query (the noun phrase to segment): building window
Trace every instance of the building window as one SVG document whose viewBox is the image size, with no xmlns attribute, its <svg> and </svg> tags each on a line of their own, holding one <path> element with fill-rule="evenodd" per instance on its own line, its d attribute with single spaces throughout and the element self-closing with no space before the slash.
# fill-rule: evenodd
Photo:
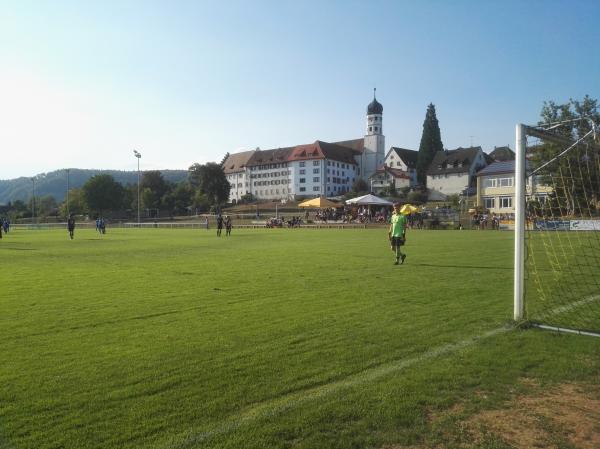
<svg viewBox="0 0 600 449">
<path fill-rule="evenodd" d="M 372 132 L 372 128 L 370 125 L 369 130 L 369 132 Z"/>
<path fill-rule="evenodd" d="M 497 187 L 497 178 L 487 178 L 484 183 L 484 186 L 487 188 L 493 188 Z"/>
<path fill-rule="evenodd" d="M 314 186 L 313 189 L 313 191 L 320 191 L 320 187 L 318 186 Z"/>
<path fill-rule="evenodd" d="M 313 182 L 320 182 L 320 178 L 318 177 L 313 177 Z"/>
<path fill-rule="evenodd" d="M 501 178 L 499 179 L 500 187 L 512 187 L 513 185 L 513 178 Z"/>
<path fill-rule="evenodd" d="M 305 178 L 300 178 L 299 181 L 299 183 L 305 183 Z"/>
<path fill-rule="evenodd" d="M 500 197 L 500 208 L 512 208 L 512 197 Z"/>
<path fill-rule="evenodd" d="M 304 187 L 300 187 L 299 190 L 301 192 L 305 192 L 306 190 L 306 188 Z"/>
<path fill-rule="evenodd" d="M 313 168 L 313 174 L 319 174 L 319 168 L 315 168 L 314 170 Z"/>
<path fill-rule="evenodd" d="M 304 173 L 305 175 L 305 169 L 301 169 L 299 172 L 299 174 L 303 175 Z"/>
<path fill-rule="evenodd" d="M 300 167 L 305 167 L 305 162 L 303 161 L 302 160 L 299 164 Z"/>
<path fill-rule="evenodd" d="M 487 209 L 494 209 L 495 207 L 495 198 L 484 198 L 484 207 Z"/>
<path fill-rule="evenodd" d="M 313 160 L 313 166 L 319 166 L 320 164 L 320 162 L 315 160 L 314 162 Z"/>
</svg>

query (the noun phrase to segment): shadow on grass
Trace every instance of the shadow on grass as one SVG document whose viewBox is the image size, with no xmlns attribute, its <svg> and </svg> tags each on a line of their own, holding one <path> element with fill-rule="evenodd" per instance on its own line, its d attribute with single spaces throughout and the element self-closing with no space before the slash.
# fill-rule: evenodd
<svg viewBox="0 0 600 449">
<path fill-rule="evenodd" d="M 204 306 L 198 306 L 177 310 L 173 310 L 149 314 L 133 316 L 114 320 L 110 320 L 85 324 L 57 329 L 51 329 L 47 331 L 20 335 L 13 335 L 14 339 L 18 339 L 58 334 L 63 332 L 74 331 L 85 329 L 92 329 L 127 322 L 150 319 L 164 316 L 177 314 L 200 310 L 206 307 Z"/>
<path fill-rule="evenodd" d="M 442 268 L 472 269 L 503 270 L 511 270 L 515 269 L 511 266 L 485 266 L 477 265 L 479 266 L 467 265 L 461 265 L 457 264 L 453 265 L 445 264 L 438 264 L 418 263 L 414 263 L 410 265 L 427 267 Z"/>
</svg>

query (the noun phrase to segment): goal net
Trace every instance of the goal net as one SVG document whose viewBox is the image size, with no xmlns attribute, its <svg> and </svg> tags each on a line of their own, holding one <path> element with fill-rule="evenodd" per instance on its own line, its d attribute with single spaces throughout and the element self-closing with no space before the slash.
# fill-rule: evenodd
<svg viewBox="0 0 600 449">
<path fill-rule="evenodd" d="M 515 298 L 514 316 L 516 320 L 526 320 L 535 326 L 600 336 L 600 131 L 592 120 L 580 119 L 537 126 L 517 125 L 517 146 L 515 208 Z"/>
</svg>

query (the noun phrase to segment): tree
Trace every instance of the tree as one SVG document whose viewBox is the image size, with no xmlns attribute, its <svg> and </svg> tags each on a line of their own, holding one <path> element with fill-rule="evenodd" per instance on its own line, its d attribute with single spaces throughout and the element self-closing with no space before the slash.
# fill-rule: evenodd
<svg viewBox="0 0 600 449">
<path fill-rule="evenodd" d="M 168 183 L 164 179 L 160 171 L 148 171 L 144 172 L 140 185 L 143 193 L 142 196 L 142 202 L 145 208 L 156 209 L 160 209 L 163 196 L 169 191 L 170 187 Z"/>
<path fill-rule="evenodd" d="M 352 192 L 355 194 L 363 194 L 368 192 L 369 191 L 369 187 L 367 183 L 361 178 L 359 178 L 353 183 L 352 188 Z"/>
<path fill-rule="evenodd" d="M 398 193 L 395 186 L 395 182 L 393 181 L 389 184 L 388 188 L 389 196 L 396 197 Z"/>
<path fill-rule="evenodd" d="M 240 201 L 243 204 L 247 204 L 252 203 L 255 199 L 251 192 L 241 196 Z"/>
<path fill-rule="evenodd" d="M 67 208 L 67 199 L 60 205 L 60 212 L 61 216 L 65 217 L 71 214 L 78 215 L 82 215 L 87 213 L 87 205 L 86 205 L 82 189 L 70 189 L 69 191 L 68 204 Z"/>
<path fill-rule="evenodd" d="M 539 173 L 539 181 L 544 184 L 553 186 L 553 191 L 545 207 L 554 209 L 557 214 L 579 215 L 587 211 L 596 210 L 598 202 L 598 192 L 600 192 L 600 169 L 598 165 L 599 156 L 596 149 L 596 157 L 593 151 L 588 154 L 584 153 L 586 142 L 579 148 L 575 148 L 558 159 Z M 540 126 L 548 123 L 567 122 L 562 125 L 551 130 L 551 133 L 559 135 L 572 141 L 579 139 L 586 135 L 592 128 L 590 120 L 594 122 L 596 126 L 600 125 L 600 114 L 598 110 L 598 101 L 586 95 L 582 101 L 570 99 L 568 103 L 558 104 L 552 101 L 544 102 L 541 113 Z M 528 159 L 533 169 L 551 160 L 566 149 L 566 145 L 560 145 L 542 140 L 542 144 L 536 147 Z M 577 175 L 570 178 L 568 183 L 553 182 L 552 176 L 561 173 L 569 173 L 573 167 L 577 167 Z"/>
<path fill-rule="evenodd" d="M 175 187 L 165 194 L 162 200 L 163 205 L 174 215 L 183 214 L 187 212 L 189 207 L 193 205 L 193 201 L 194 191 L 191 185 L 187 182 L 179 182 Z"/>
<path fill-rule="evenodd" d="M 51 195 L 45 195 L 38 198 L 36 202 L 36 210 L 37 208 L 36 214 L 39 216 L 47 216 L 51 215 L 53 216 L 58 214 L 58 205 L 55 198 Z"/>
<path fill-rule="evenodd" d="M 423 204 L 427 202 L 427 193 L 420 191 L 413 191 L 408 194 L 407 199 L 409 203 L 412 203 Z"/>
<path fill-rule="evenodd" d="M 202 165 L 195 163 L 189 169 L 189 175 L 190 183 L 208 200 L 209 204 L 217 206 L 224 203 L 228 200 L 231 186 L 227 180 L 222 167 L 218 164 L 214 163 L 209 163 Z"/>
<path fill-rule="evenodd" d="M 425 119 L 423 125 L 423 130 L 418 153 L 417 162 L 417 180 L 421 185 L 426 186 L 427 171 L 435 155 L 439 151 L 443 151 L 443 147 L 439 125 L 436 115 L 435 106 L 431 102 L 428 106 Z"/>
<path fill-rule="evenodd" d="M 230 154 L 231 153 L 227 152 L 221 161 L 219 165 L 222 167 L 223 167 L 227 159 L 229 158 Z"/>
<path fill-rule="evenodd" d="M 19 218 L 27 216 L 31 209 L 26 205 L 24 201 L 20 200 L 16 200 L 10 204 L 9 212 L 9 216 L 13 218 Z"/>
<path fill-rule="evenodd" d="M 120 209 L 123 205 L 124 189 L 122 185 L 115 181 L 113 176 L 102 174 L 91 177 L 82 187 L 83 195 L 86 203 L 91 211 L 102 215 L 107 211 Z"/>
<path fill-rule="evenodd" d="M 452 194 L 447 197 L 447 201 L 449 202 L 451 207 L 457 210 L 458 210 L 461 203 L 461 199 L 459 195 L 460 194 Z"/>
</svg>

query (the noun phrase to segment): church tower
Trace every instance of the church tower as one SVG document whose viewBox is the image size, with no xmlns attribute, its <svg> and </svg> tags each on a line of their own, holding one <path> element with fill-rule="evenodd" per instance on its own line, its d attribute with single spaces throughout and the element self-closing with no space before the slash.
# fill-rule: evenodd
<svg viewBox="0 0 600 449">
<path fill-rule="evenodd" d="M 367 181 L 370 176 L 375 173 L 376 169 L 384 165 L 385 151 L 385 139 L 382 128 L 382 119 L 383 107 L 376 99 L 376 89 L 374 89 L 374 96 L 373 100 L 367 107 L 367 114 L 366 131 L 364 139 L 364 151 L 362 157 L 362 164 L 361 177 Z"/>
</svg>

